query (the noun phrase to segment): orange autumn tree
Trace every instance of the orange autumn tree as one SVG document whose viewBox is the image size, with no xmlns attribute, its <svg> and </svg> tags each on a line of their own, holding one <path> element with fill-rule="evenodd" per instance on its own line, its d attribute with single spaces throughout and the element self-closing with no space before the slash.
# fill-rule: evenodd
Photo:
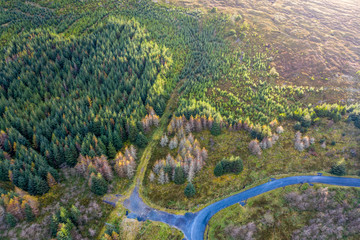
<svg viewBox="0 0 360 240">
<path fill-rule="evenodd" d="M 28 205 L 28 212 L 30 211 L 32 215 L 36 217 L 37 216 L 39 215 L 39 203 L 37 197 L 32 196 L 30 195 L 26 192 L 16 187 L 14 191 L 11 191 L 6 194 L 2 194 L 1 197 L 1 201 L 6 211 L 6 213 L 12 214 L 18 221 L 21 221 L 25 219 L 26 215 L 26 209 Z"/>
<path fill-rule="evenodd" d="M 52 176 L 50 172 L 48 172 L 47 175 L 47 182 L 50 188 L 51 187 L 52 187 L 56 185 L 57 183 L 53 176 Z"/>
</svg>

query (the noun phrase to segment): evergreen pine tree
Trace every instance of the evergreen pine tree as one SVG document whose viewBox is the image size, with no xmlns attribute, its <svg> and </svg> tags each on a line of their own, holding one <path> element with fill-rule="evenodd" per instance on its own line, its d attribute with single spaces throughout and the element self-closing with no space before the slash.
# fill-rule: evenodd
<svg viewBox="0 0 360 240">
<path fill-rule="evenodd" d="M 219 176 L 223 175 L 223 169 L 222 164 L 220 161 L 216 166 L 214 170 L 214 175 L 218 177 Z"/>
<path fill-rule="evenodd" d="M 25 204 L 25 213 L 26 219 L 28 222 L 32 222 L 35 218 L 34 213 L 33 215 L 32 209 L 29 204 Z"/>
<path fill-rule="evenodd" d="M 131 142 L 135 142 L 138 134 L 138 130 L 136 124 L 134 120 L 133 119 L 130 123 L 129 130 L 129 139 Z"/>
<path fill-rule="evenodd" d="M 81 153 L 83 156 L 87 156 L 88 155 L 89 147 L 90 146 L 88 146 L 86 141 L 83 141 L 81 147 Z"/>
<path fill-rule="evenodd" d="M 11 151 L 11 144 L 9 140 L 7 139 L 5 139 L 3 146 L 4 151 L 10 153 Z"/>
<path fill-rule="evenodd" d="M 38 177 L 35 178 L 36 189 L 36 193 L 37 195 L 41 195 L 45 193 L 49 190 L 49 186 L 48 186 L 46 181 Z"/>
<path fill-rule="evenodd" d="M 148 142 L 148 140 L 146 136 L 142 134 L 144 133 L 140 132 L 137 137 L 136 141 L 136 145 L 141 148 L 147 147 L 146 146 Z"/>
<path fill-rule="evenodd" d="M 162 116 L 163 114 L 163 109 L 159 102 L 155 105 L 154 109 L 157 115 Z"/>
<path fill-rule="evenodd" d="M 186 187 L 184 191 L 185 196 L 188 198 L 193 197 L 196 193 L 196 191 L 194 185 L 190 182 L 189 182 Z"/>
<path fill-rule="evenodd" d="M 92 148 L 89 152 L 88 156 L 92 158 L 96 156 L 95 150 L 93 149 Z"/>
<path fill-rule="evenodd" d="M 107 192 L 107 188 L 108 188 L 106 180 L 101 176 L 101 174 L 96 175 L 98 176 L 92 176 L 91 179 L 91 191 L 96 194 L 99 195 L 103 195 Z"/>
<path fill-rule="evenodd" d="M 27 182 L 25 178 L 21 175 L 18 177 L 18 181 L 17 185 L 18 184 L 17 186 L 22 189 L 26 191 L 27 189 Z"/>
<path fill-rule="evenodd" d="M 239 157 L 238 159 L 233 161 L 232 173 L 233 172 L 237 174 L 243 171 L 243 163 L 241 159 Z"/>
<path fill-rule="evenodd" d="M 9 181 L 9 164 L 6 164 L 5 161 L 1 161 L 3 162 L 0 162 L 0 180 L 3 181 Z"/>
<path fill-rule="evenodd" d="M 69 162 L 73 161 L 72 160 L 72 157 L 70 149 L 70 147 L 66 145 L 64 149 L 65 153 L 64 152 L 66 164 L 69 166 Z"/>
<path fill-rule="evenodd" d="M 101 123 L 97 118 L 93 123 L 92 128 L 93 129 L 91 129 L 93 133 L 97 136 L 101 135 Z"/>
<path fill-rule="evenodd" d="M 181 185 L 181 184 L 185 183 L 186 178 L 185 177 L 185 173 L 182 167 L 179 166 L 175 168 L 175 173 L 174 180 L 175 184 Z"/>
<path fill-rule="evenodd" d="M 164 168 L 163 167 L 165 173 L 169 175 L 167 176 L 171 179 L 172 178 L 173 168 L 169 165 L 165 165 Z"/>
<path fill-rule="evenodd" d="M 114 147 L 112 142 L 109 142 L 109 144 L 107 150 L 107 155 L 110 159 L 114 159 L 116 155 L 116 152 L 115 147 Z"/>
<path fill-rule="evenodd" d="M 28 187 L 28 192 L 32 195 L 36 195 L 36 184 L 32 175 L 29 176 Z"/>
<path fill-rule="evenodd" d="M 17 222 L 16 218 L 11 213 L 7 213 L 6 216 L 6 222 L 11 228 L 16 226 Z"/>
<path fill-rule="evenodd" d="M 116 150 L 118 151 L 122 148 L 123 144 L 121 138 L 118 134 L 114 133 L 113 134 L 113 143 Z"/>
<path fill-rule="evenodd" d="M 12 181 L 14 184 L 14 185 L 18 186 L 18 182 L 20 174 L 18 169 L 14 169 L 12 172 Z"/>
<path fill-rule="evenodd" d="M 221 128 L 219 122 L 215 121 L 214 122 L 212 125 L 211 130 L 211 134 L 215 136 L 217 136 L 221 134 Z"/>
<path fill-rule="evenodd" d="M 54 214 L 53 214 L 50 221 L 50 233 L 52 237 L 55 237 L 57 233 L 58 229 L 59 220 L 57 216 Z"/>
<path fill-rule="evenodd" d="M 53 146 L 52 150 L 54 158 L 53 159 L 53 164 L 51 165 L 55 168 L 58 168 L 60 165 L 62 161 L 60 151 L 59 153 L 59 149 L 54 143 Z"/>
<path fill-rule="evenodd" d="M 54 158 L 53 151 L 52 153 L 51 147 L 50 149 L 45 151 L 45 155 L 48 163 L 50 166 L 53 166 Z"/>
<path fill-rule="evenodd" d="M 101 139 L 99 139 L 98 144 L 98 146 L 100 150 L 98 153 L 100 155 L 107 155 L 107 149 L 105 145 Z"/>
<path fill-rule="evenodd" d="M 65 153 L 65 159 L 68 166 L 72 167 L 76 165 L 78 156 L 78 152 L 74 144 L 71 144 L 70 147 L 66 148 Z"/>
<path fill-rule="evenodd" d="M 73 204 L 70 210 L 70 218 L 73 223 L 76 224 L 78 223 L 78 220 L 80 216 L 80 212 Z"/>
<path fill-rule="evenodd" d="M 346 169 L 344 164 L 335 164 L 337 165 L 333 165 L 331 168 L 330 173 L 335 175 L 342 176 L 346 174 Z"/>
</svg>

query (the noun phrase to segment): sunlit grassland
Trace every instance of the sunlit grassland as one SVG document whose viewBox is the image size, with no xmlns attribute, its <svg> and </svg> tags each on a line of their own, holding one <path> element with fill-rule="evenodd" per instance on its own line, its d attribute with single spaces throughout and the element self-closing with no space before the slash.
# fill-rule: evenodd
<svg viewBox="0 0 360 240">
<path fill-rule="evenodd" d="M 330 121 L 323 119 L 320 124 L 309 129 L 303 136 L 315 137 L 316 143 L 311 148 L 302 152 L 295 150 L 293 141 L 295 132 L 292 128 L 293 123 L 284 125 L 285 131 L 280 137 L 279 141 L 271 148 L 263 151 L 260 157 L 251 155 L 248 149 L 248 145 L 251 139 L 248 133 L 242 131 L 238 132 L 232 132 L 224 131 L 220 136 L 212 136 L 209 131 L 204 131 L 194 134 L 195 138 L 209 151 L 209 158 L 205 166 L 198 174 L 193 181 L 197 192 L 194 198 L 187 199 L 184 194 L 185 185 L 177 185 L 173 183 L 162 185 L 155 183 L 150 183 L 146 177 L 145 181 L 146 189 L 145 194 L 152 202 L 160 206 L 172 209 L 185 210 L 196 210 L 210 202 L 239 191 L 246 187 L 263 180 L 275 176 L 315 174 L 317 171 L 328 172 L 331 166 L 344 158 L 350 175 L 357 175 L 360 169 L 360 165 L 357 157 L 351 155 L 350 150 L 359 151 L 358 138 L 360 130 L 355 128 L 352 123 L 340 122 L 332 126 Z M 219 177 L 215 177 L 213 171 L 216 164 L 223 158 L 232 155 L 239 156 L 243 159 L 244 165 L 244 171 L 238 175 L 226 175 Z M 167 148 L 161 148 L 159 144 L 155 149 L 149 162 L 151 167 L 156 160 L 165 158 L 168 153 L 176 155 L 175 149 L 171 151 Z M 326 148 L 322 148 L 320 142 L 321 138 L 326 141 Z M 149 166 L 147 176 L 151 170 Z M 334 141 L 336 145 L 330 145 Z"/>
</svg>

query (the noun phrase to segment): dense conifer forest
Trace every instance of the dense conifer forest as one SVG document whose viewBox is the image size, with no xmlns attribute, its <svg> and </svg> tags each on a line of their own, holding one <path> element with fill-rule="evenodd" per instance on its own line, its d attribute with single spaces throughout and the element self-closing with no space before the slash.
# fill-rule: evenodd
<svg viewBox="0 0 360 240">
<path fill-rule="evenodd" d="M 161 48 L 149 41 L 149 37 L 137 23 L 132 21 L 122 21 L 111 19 L 92 33 L 77 40 L 65 40 L 50 31 L 34 31 L 24 35 L 20 41 L 11 43 L 7 50 L 1 71 L 1 84 L 3 88 L 1 99 L 1 127 L 2 131 L 1 154 L 4 159 L 1 164 L 1 180 L 9 180 L 9 176 L 14 185 L 34 195 L 41 195 L 48 191 L 46 180 L 48 173 L 58 181 L 57 169 L 65 165 L 72 167 L 76 165 L 79 154 L 92 157 L 104 155 L 112 159 L 128 138 L 132 143 L 144 130 L 140 121 L 147 113 L 146 107 L 153 107 L 160 117 L 164 109 L 167 90 L 163 80 L 171 63 L 171 59 L 165 48 Z M 15 164 L 9 164 L 12 158 L 18 159 Z"/>
</svg>

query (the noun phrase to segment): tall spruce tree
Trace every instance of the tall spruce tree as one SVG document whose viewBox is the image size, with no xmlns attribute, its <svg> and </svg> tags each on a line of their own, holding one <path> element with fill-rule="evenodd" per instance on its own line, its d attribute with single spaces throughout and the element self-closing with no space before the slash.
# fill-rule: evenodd
<svg viewBox="0 0 360 240">
<path fill-rule="evenodd" d="M 196 191 L 194 185 L 190 182 L 189 182 L 186 187 L 184 191 L 185 196 L 188 198 L 193 197 L 196 193 Z"/>
<path fill-rule="evenodd" d="M 17 222 L 16 218 L 11 213 L 7 213 L 5 217 L 6 222 L 11 228 L 16 226 Z"/>
<path fill-rule="evenodd" d="M 112 142 L 109 142 L 109 144 L 107 150 L 107 154 L 110 159 L 114 159 L 116 155 L 116 151 L 115 147 L 114 147 Z"/>
<path fill-rule="evenodd" d="M 104 195 L 107 191 L 108 185 L 106 181 L 101 175 L 101 174 L 96 175 L 98 176 L 92 176 L 91 179 L 91 191 L 97 195 Z"/>
<path fill-rule="evenodd" d="M 131 142 L 135 142 L 138 134 L 138 129 L 134 120 L 133 119 L 130 123 L 129 130 L 129 138 Z"/>
<path fill-rule="evenodd" d="M 346 168 L 344 164 L 336 164 L 332 166 L 330 172 L 330 173 L 335 175 L 342 176 L 346 175 Z"/>
<path fill-rule="evenodd" d="M 116 150 L 118 151 L 122 148 L 123 144 L 123 143 L 120 136 L 118 134 L 114 133 L 113 134 L 113 143 Z"/>
<path fill-rule="evenodd" d="M 74 144 L 71 144 L 71 146 L 65 149 L 65 158 L 67 165 L 71 167 L 75 166 L 77 162 L 78 152 Z"/>
<path fill-rule="evenodd" d="M 221 129 L 220 125 L 218 121 L 214 121 L 214 123 L 212 125 L 211 129 L 211 133 L 212 135 L 217 136 L 221 134 Z"/>
<path fill-rule="evenodd" d="M 179 166 L 175 168 L 174 182 L 179 185 L 184 184 L 186 179 L 185 174 L 185 173 L 182 167 Z"/>
<path fill-rule="evenodd" d="M 243 164 L 242 160 L 238 157 L 237 159 L 233 160 L 232 165 L 232 172 L 236 174 L 237 174 L 243 171 Z"/>
<path fill-rule="evenodd" d="M 28 222 L 32 222 L 35 218 L 35 214 L 34 216 L 32 209 L 29 204 L 25 204 L 25 213 L 26 219 Z"/>
<path fill-rule="evenodd" d="M 147 147 L 146 146 L 148 142 L 148 140 L 146 136 L 142 134 L 144 133 L 140 132 L 137 137 L 136 141 L 136 145 L 141 148 Z"/>
<path fill-rule="evenodd" d="M 218 177 L 222 175 L 223 175 L 223 169 L 222 164 L 220 161 L 215 167 L 214 171 L 214 175 Z"/>
</svg>

